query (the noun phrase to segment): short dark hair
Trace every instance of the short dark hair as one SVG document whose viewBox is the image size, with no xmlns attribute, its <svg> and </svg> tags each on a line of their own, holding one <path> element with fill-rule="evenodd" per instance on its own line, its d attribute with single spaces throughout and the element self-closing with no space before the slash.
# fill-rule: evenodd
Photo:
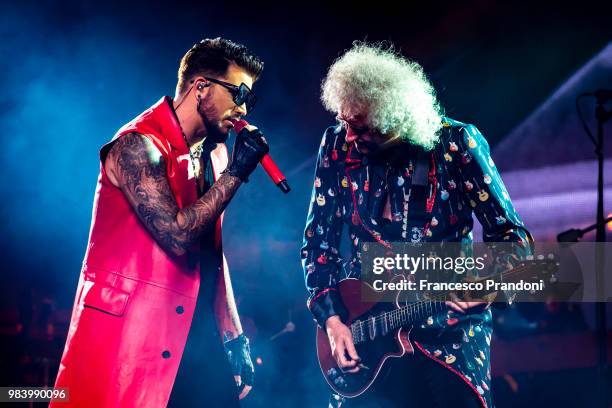
<svg viewBox="0 0 612 408">
<path fill-rule="evenodd" d="M 235 43 L 229 40 L 217 37 L 213 39 L 205 39 L 196 44 L 188 50 L 181 60 L 178 72 L 177 92 L 183 92 L 187 89 L 190 82 L 195 76 L 202 75 L 225 76 L 230 63 L 234 63 L 247 72 L 255 80 L 259 77 L 263 69 L 263 62 L 243 45 Z"/>
</svg>

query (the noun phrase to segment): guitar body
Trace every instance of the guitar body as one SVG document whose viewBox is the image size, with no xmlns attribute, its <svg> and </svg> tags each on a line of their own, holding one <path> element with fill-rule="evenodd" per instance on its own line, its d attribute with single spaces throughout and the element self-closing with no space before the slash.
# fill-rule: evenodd
<svg viewBox="0 0 612 408">
<path fill-rule="evenodd" d="M 334 391 L 345 397 L 355 397 L 363 393 L 373 384 L 388 358 L 401 357 L 414 352 L 409 340 L 408 335 L 413 325 L 435 314 L 446 310 L 444 293 L 441 299 L 434 300 L 430 297 L 423 301 L 411 302 L 405 299 L 396 298 L 395 304 L 380 301 L 381 294 L 359 279 L 345 279 L 338 283 L 337 289 L 349 313 L 348 320 L 344 323 L 350 328 L 358 355 L 361 359 L 360 370 L 356 373 L 345 373 L 339 368 L 333 355 L 327 334 L 323 329 L 317 327 L 317 355 L 324 378 Z M 554 275 L 559 266 L 556 261 L 539 256 L 537 260 L 523 261 L 516 267 L 493 277 L 501 281 L 518 281 L 523 278 L 529 281 L 546 280 L 551 286 L 555 285 L 556 279 Z M 488 301 L 494 301 L 494 293 L 464 293 L 462 299 L 484 299 Z"/>
<path fill-rule="evenodd" d="M 396 329 L 383 336 L 377 336 L 371 341 L 356 345 L 357 352 L 361 359 L 360 370 L 356 373 L 345 373 L 339 368 L 333 355 L 327 334 L 323 329 L 317 327 L 317 355 L 322 373 L 330 387 L 339 394 L 348 397 L 355 397 L 366 391 L 376 379 L 382 368 L 387 358 L 400 357 L 413 351 L 408 338 L 409 329 Z M 368 302 L 362 301 L 362 299 L 375 299 L 380 296 L 373 288 L 358 279 L 345 279 L 339 283 L 337 288 L 349 313 L 347 324 L 348 326 L 356 320 L 366 320 L 382 312 L 392 310 L 396 306 L 388 303 Z"/>
</svg>

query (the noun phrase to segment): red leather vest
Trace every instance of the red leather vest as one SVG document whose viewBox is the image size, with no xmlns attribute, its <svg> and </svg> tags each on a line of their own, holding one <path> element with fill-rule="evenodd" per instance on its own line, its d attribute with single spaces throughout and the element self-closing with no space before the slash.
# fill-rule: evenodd
<svg viewBox="0 0 612 408">
<path fill-rule="evenodd" d="M 189 152 L 169 97 L 165 97 L 120 129 L 110 143 L 101 149 L 101 168 L 95 195 L 89 241 L 79 281 L 66 345 L 55 386 L 69 388 L 70 402 L 50 405 L 89 407 L 160 407 L 166 405 L 174 382 L 193 316 L 200 283 L 200 265 L 193 255 L 173 256 L 162 249 L 144 227 L 122 192 L 109 181 L 103 165 L 106 154 L 115 140 L 130 132 L 137 132 L 149 138 L 163 155 L 170 186 L 180 209 L 197 200 L 195 179 L 192 173 Z M 223 326 L 230 324 L 226 317 L 229 277 L 225 260 L 223 270 L 210 272 L 221 273 L 215 303 L 219 324 Z M 227 149 L 220 143 L 210 156 L 216 179 L 227 164 Z M 215 228 L 215 245 L 221 249 L 221 216 Z"/>
</svg>

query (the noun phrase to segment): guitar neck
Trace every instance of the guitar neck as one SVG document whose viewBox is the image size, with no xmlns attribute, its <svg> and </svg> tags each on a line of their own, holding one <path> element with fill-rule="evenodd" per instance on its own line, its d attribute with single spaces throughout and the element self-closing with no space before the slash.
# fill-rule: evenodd
<svg viewBox="0 0 612 408">
<path fill-rule="evenodd" d="M 414 324 L 438 313 L 447 310 L 444 299 L 446 295 L 442 295 L 434 299 L 416 302 L 390 311 L 381 313 L 375 316 L 371 316 L 364 320 L 359 320 L 351 324 L 351 329 L 354 343 L 357 344 L 373 339 L 379 336 L 383 336 L 394 330 Z"/>
</svg>

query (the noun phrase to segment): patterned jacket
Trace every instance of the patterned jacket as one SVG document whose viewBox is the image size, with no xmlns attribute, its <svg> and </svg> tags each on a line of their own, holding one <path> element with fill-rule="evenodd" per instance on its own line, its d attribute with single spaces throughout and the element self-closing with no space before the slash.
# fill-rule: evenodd
<svg viewBox="0 0 612 408">
<path fill-rule="evenodd" d="M 402 242 L 434 242 L 449 241 L 471 243 L 474 213 L 483 227 L 483 241 L 488 242 L 517 242 L 515 254 L 497 253 L 499 262 L 523 258 L 531 253 L 531 237 L 513 207 L 509 195 L 491 158 L 488 143 L 475 126 L 444 118 L 440 139 L 431 154 L 432 161 L 430 174 L 435 176 L 432 184 L 433 208 L 422 228 L 410 221 L 410 210 L 413 167 L 416 154 L 415 149 L 405 144 L 399 154 L 387 154 L 388 160 L 372 160 L 349 147 L 345 141 L 346 131 L 340 125 L 326 129 L 320 146 L 316 167 L 314 184 L 301 254 L 307 288 L 310 294 L 308 306 L 318 324 L 323 328 L 327 318 L 333 315 L 346 316 L 346 310 L 336 290 L 337 281 L 348 277 L 359 278 L 361 273 L 361 242 L 379 240 Z M 415 348 L 460 376 L 476 393 L 485 407 L 491 407 L 489 348 L 492 330 L 490 309 L 478 314 L 457 315 L 450 311 L 432 316 L 413 329 L 413 333 L 454 333 L 452 343 L 413 341 Z M 350 257 L 343 258 L 339 251 L 344 225 L 348 228 L 351 250 Z M 382 218 L 386 207 L 391 216 L 389 221 Z M 425 335 L 424 339 L 439 337 Z"/>
</svg>

